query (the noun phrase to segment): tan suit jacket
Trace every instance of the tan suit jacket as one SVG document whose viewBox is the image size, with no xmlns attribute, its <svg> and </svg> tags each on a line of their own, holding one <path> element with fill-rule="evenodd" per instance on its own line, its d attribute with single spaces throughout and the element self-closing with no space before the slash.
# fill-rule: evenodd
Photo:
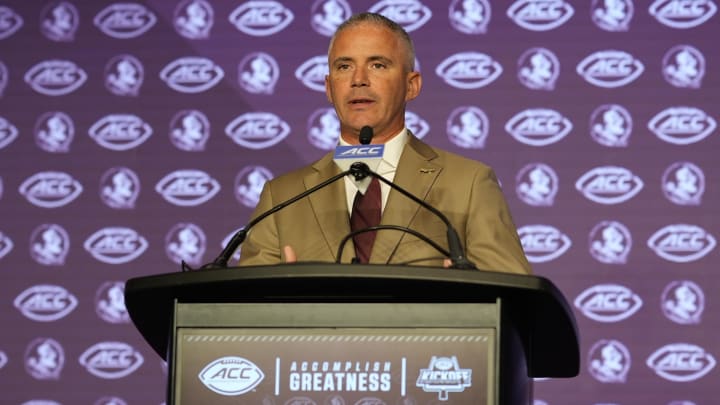
<svg viewBox="0 0 720 405">
<path fill-rule="evenodd" d="M 479 269 L 529 274 L 531 270 L 523 251 L 510 213 L 493 171 L 486 165 L 448 152 L 436 149 L 411 136 L 401 155 L 394 182 L 445 214 L 456 229 L 466 250 L 466 255 Z M 258 223 L 249 233 L 247 239 L 241 247 L 240 265 L 274 264 L 283 262 L 282 247 L 290 244 L 297 254 L 298 261 L 335 262 L 339 242 L 350 232 L 349 218 L 344 181 L 340 180 L 289 206 Z M 333 160 L 333 153 L 329 153 L 315 163 L 278 177 L 266 183 L 253 217 L 341 172 Z M 380 230 L 377 235 L 369 263 L 410 264 L 430 266 L 442 266 L 442 255 L 426 243 L 409 234 L 393 230 Z M 380 224 L 398 225 L 411 228 L 425 235 L 447 249 L 445 224 L 436 216 L 393 189 L 389 195 Z M 354 255 L 354 248 L 350 240 L 342 253 L 342 263 L 349 263 Z"/>
</svg>

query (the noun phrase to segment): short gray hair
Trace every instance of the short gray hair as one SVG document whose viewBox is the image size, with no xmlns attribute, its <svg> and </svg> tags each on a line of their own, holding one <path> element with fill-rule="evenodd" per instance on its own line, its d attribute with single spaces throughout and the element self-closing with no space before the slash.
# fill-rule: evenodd
<svg viewBox="0 0 720 405">
<path fill-rule="evenodd" d="M 409 52 L 407 56 L 406 65 L 408 71 L 414 71 L 415 65 L 415 48 L 411 38 L 402 26 L 390 19 L 378 13 L 364 12 L 352 16 L 340 25 L 338 27 L 331 39 L 328 50 L 328 55 L 338 34 L 348 28 L 358 26 L 364 23 L 368 23 L 384 27 L 388 29 L 392 32 L 405 43 Z"/>
</svg>

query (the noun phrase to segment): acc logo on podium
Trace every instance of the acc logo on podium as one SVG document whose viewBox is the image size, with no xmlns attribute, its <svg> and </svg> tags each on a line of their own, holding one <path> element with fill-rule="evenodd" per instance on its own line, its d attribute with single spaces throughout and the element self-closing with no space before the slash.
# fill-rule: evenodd
<svg viewBox="0 0 720 405">
<path fill-rule="evenodd" d="M 248 360 L 241 357 L 233 356 L 226 356 L 218 359 L 209 364 L 202 370 L 198 376 L 202 383 L 211 390 L 221 395 L 230 396 L 234 396 L 243 394 L 255 388 L 264 378 L 264 374 L 260 368 Z"/>
</svg>

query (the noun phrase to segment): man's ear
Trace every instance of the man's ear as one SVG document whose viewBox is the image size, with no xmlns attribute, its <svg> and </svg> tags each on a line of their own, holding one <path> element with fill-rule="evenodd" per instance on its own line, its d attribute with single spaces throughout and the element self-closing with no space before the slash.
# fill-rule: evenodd
<svg viewBox="0 0 720 405">
<path fill-rule="evenodd" d="M 331 96 L 330 85 L 330 80 L 329 75 L 325 75 L 325 91 L 327 100 L 331 103 L 329 104 L 333 104 L 333 101 Z"/>
<path fill-rule="evenodd" d="M 422 85 L 422 77 L 420 72 L 413 71 L 407 74 L 407 90 L 405 100 L 409 101 L 415 98 L 419 95 Z"/>
</svg>

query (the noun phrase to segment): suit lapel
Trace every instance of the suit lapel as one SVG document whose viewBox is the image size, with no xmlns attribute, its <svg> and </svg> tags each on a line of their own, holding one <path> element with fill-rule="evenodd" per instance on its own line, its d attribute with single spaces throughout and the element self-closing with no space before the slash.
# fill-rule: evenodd
<svg viewBox="0 0 720 405">
<path fill-rule="evenodd" d="M 411 136 L 401 156 L 394 179 L 394 183 L 398 184 L 413 195 L 424 201 L 442 169 L 442 167 L 431 161 L 438 156 L 428 145 Z M 425 209 L 396 190 L 392 190 L 389 195 L 387 203 L 382 217 L 381 224 L 408 227 L 420 209 Z M 397 231 L 386 230 L 378 232 L 372 251 L 371 262 L 378 263 L 386 263 L 390 261 L 405 233 Z"/>
<path fill-rule="evenodd" d="M 335 258 L 340 240 L 350 232 L 349 219 L 346 200 L 344 180 L 340 179 L 309 196 L 309 201 L 318 226 L 318 230 L 302 230 L 298 232 L 318 232 L 323 235 L 328 251 L 329 258 Z M 326 180 L 340 172 L 338 167 L 334 164 L 331 152 L 317 162 L 313 167 L 315 171 L 305 176 L 304 181 L 305 188 L 308 189 Z M 354 255 L 354 248 L 351 239 L 346 245 L 343 251 L 342 258 L 342 263 L 349 263 Z"/>
</svg>

